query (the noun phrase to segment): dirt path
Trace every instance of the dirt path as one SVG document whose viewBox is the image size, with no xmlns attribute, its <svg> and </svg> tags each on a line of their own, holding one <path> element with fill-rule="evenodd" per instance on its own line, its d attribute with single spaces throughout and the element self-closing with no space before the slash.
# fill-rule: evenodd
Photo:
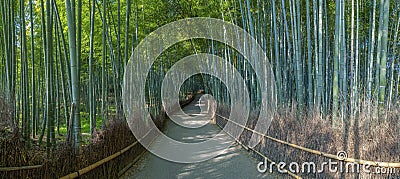
<svg viewBox="0 0 400 179">
<path fill-rule="evenodd" d="M 265 173 L 259 173 L 256 168 L 259 161 L 251 157 L 249 153 L 240 146 L 236 144 L 230 147 L 217 157 L 200 163 L 186 164 L 171 162 L 158 157 L 149 152 L 148 152 L 138 161 L 136 165 L 126 172 L 122 178 L 142 178 L 146 179 L 173 178 L 277 178 Z M 179 126 L 169 119 L 165 126 L 164 134 L 178 141 L 189 143 L 195 143 L 207 140 L 220 132 L 220 128 L 214 124 L 207 124 L 199 128 L 186 128 Z M 186 114 L 191 115 L 195 115 L 199 113 L 200 109 L 197 104 L 199 97 L 197 97 L 194 101 L 183 109 Z M 164 144 L 163 143 L 156 140 L 152 145 L 153 148 Z"/>
</svg>

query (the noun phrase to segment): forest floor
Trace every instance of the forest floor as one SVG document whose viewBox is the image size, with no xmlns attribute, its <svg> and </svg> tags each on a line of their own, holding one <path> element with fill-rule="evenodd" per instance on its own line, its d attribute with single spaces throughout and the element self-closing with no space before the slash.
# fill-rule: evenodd
<svg viewBox="0 0 400 179">
<path fill-rule="evenodd" d="M 260 162 L 254 158 L 238 144 L 234 144 L 228 148 L 222 153 L 216 157 L 200 163 L 190 163 L 188 164 L 172 162 L 161 158 L 147 151 L 138 162 L 121 177 L 124 178 L 276 178 L 278 174 L 259 173 L 257 170 L 257 164 Z M 222 130 L 217 125 L 209 123 L 204 126 L 197 128 L 185 128 L 175 124 L 172 120 L 167 120 L 164 129 L 164 133 L 169 137 L 182 142 L 191 143 L 201 142 L 213 137 Z M 197 95 L 193 102 L 183 109 L 184 112 L 189 115 L 194 115 L 200 112 L 200 108 L 196 105 L 199 99 Z M 165 143 L 156 140 L 150 147 L 152 148 L 156 148 Z"/>
</svg>

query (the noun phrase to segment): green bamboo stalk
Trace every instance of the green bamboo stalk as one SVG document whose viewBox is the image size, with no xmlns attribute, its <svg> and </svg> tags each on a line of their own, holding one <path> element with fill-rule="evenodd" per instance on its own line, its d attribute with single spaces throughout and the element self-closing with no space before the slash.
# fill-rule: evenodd
<svg viewBox="0 0 400 179">
<path fill-rule="evenodd" d="M 354 79 L 353 90 L 354 96 L 353 95 L 354 103 L 353 101 L 354 108 L 353 106 L 354 117 L 357 118 L 359 107 L 359 77 L 360 79 L 359 73 L 360 75 L 359 68 L 359 25 L 359 0 L 356 0 L 356 21 L 355 40 L 355 56 L 354 58 L 355 62 Z"/>
<path fill-rule="evenodd" d="M 278 99 L 278 104 L 281 104 L 282 102 L 281 77 L 281 68 L 279 56 L 280 56 L 279 51 L 278 45 L 279 41 L 277 31 L 276 13 L 275 0 L 272 0 L 272 16 L 273 22 L 274 40 L 274 46 L 275 54 L 276 68 L 275 66 L 276 72 L 277 89 Z"/>
<path fill-rule="evenodd" d="M 306 0 L 306 14 L 307 38 L 307 63 L 308 61 L 307 68 L 308 72 L 307 77 L 308 84 L 307 88 L 308 92 L 308 109 L 311 111 L 313 107 L 314 97 L 313 92 L 314 92 L 313 88 L 312 69 L 312 61 L 311 38 L 311 34 L 310 29 L 311 31 L 310 20 L 310 13 L 309 15 L 310 7 L 309 9 L 310 5 L 309 0 Z"/>
<path fill-rule="evenodd" d="M 131 2 L 132 1 L 128 0 L 126 2 L 126 16 L 125 21 L 126 19 L 125 32 L 125 48 L 124 53 L 125 58 L 124 65 L 126 65 L 130 57 L 129 54 L 129 49 L 130 45 L 129 40 L 129 30 L 130 20 L 131 6 Z"/>
<path fill-rule="evenodd" d="M 384 10 L 384 1 L 386 0 L 380 0 L 379 7 L 379 25 L 378 29 L 377 46 L 376 60 L 375 73 L 375 87 L 374 100 L 375 98 L 374 105 L 375 110 L 374 113 L 374 117 L 376 117 L 377 118 L 379 114 L 379 106 L 381 106 L 380 102 L 380 81 L 381 65 L 387 65 L 381 63 L 382 43 L 383 28 L 383 24 L 384 18 L 383 20 Z"/>
<path fill-rule="evenodd" d="M 393 100 L 393 92 L 396 94 L 397 91 L 393 91 L 393 86 L 396 85 L 394 77 L 395 66 L 396 62 L 397 48 L 396 48 L 398 41 L 398 35 L 400 24 L 400 10 L 398 13 L 398 19 L 396 25 L 396 26 L 394 29 L 393 45 L 392 49 L 394 58 L 391 60 L 390 71 L 390 78 L 389 91 L 388 89 L 389 94 L 387 102 L 388 102 L 388 109 L 390 110 L 393 103 L 394 102 L 396 102 L 394 98 Z"/>
<path fill-rule="evenodd" d="M 319 108 L 317 108 L 318 112 L 321 112 L 321 104 L 324 96 L 323 95 L 324 84 L 323 79 L 323 73 L 324 59 L 322 58 L 323 54 L 323 15 L 322 10 L 323 12 L 323 6 L 322 8 L 323 3 L 322 0 L 319 0 L 318 13 L 318 26 L 315 27 L 316 28 L 318 27 L 318 73 L 317 77 L 319 82 L 317 85 L 318 92 L 317 97 L 317 102 L 316 100 L 317 105 L 315 105 Z"/>
<path fill-rule="evenodd" d="M 342 91 L 341 96 L 341 120 L 343 121 L 345 117 L 347 114 L 348 102 L 347 104 L 348 98 L 348 90 L 347 69 L 347 61 L 346 50 L 346 46 L 345 19 L 345 13 L 344 15 L 345 5 L 344 0 L 341 0 L 340 5 L 340 45 L 340 57 L 339 55 L 340 61 L 340 70 L 339 68 L 340 74 L 340 78 L 339 76 L 341 91 Z"/>
<path fill-rule="evenodd" d="M 70 101 L 67 102 L 67 85 L 71 84 L 69 83 L 68 82 L 70 78 L 68 76 L 70 75 L 67 75 L 67 83 L 64 82 L 65 78 L 64 59 L 66 62 L 68 58 L 67 58 L 65 53 L 63 56 L 61 56 L 61 43 L 60 36 L 61 26 L 59 26 L 59 23 L 55 23 L 56 25 L 59 29 L 55 31 L 56 40 L 57 46 L 58 51 L 57 52 L 58 54 L 56 55 L 60 57 L 60 63 L 59 67 L 61 82 L 62 97 L 63 101 L 64 117 L 65 122 L 66 126 L 69 126 L 69 110 L 68 112 L 69 106 L 68 104 Z M 57 15 L 57 7 L 55 4 L 54 9 L 54 11 Z M 65 52 L 65 48 L 64 51 Z"/>
<path fill-rule="evenodd" d="M 318 2 L 317 0 L 313 0 L 313 20 L 314 30 L 313 28 L 314 36 L 314 55 L 315 53 L 314 60 L 314 78 L 315 84 L 314 88 L 315 94 L 314 92 L 315 98 L 314 102 L 317 109 L 319 109 L 320 95 L 320 89 L 319 87 L 321 82 L 319 77 L 321 72 L 319 68 L 319 58 L 318 54 L 319 44 L 318 37 L 319 39 L 319 30 L 318 26 L 319 28 L 318 7 Z"/>
<path fill-rule="evenodd" d="M 373 61 L 374 55 L 374 51 L 375 45 L 374 47 L 375 41 L 375 24 L 376 4 L 376 0 L 373 0 L 373 8 L 371 13 L 371 17 L 370 30 L 369 39 L 370 43 L 369 50 L 368 62 L 369 64 L 367 72 L 368 77 L 367 78 L 368 83 L 367 98 L 368 100 L 369 98 L 370 102 L 368 106 L 368 114 L 372 113 L 371 112 L 372 102 L 372 98 L 373 78 L 373 71 L 374 59 Z"/>
<path fill-rule="evenodd" d="M 35 137 L 36 135 L 35 124 L 35 120 L 37 120 L 36 95 L 36 88 L 35 83 L 36 85 L 35 78 L 35 45 L 34 40 L 35 42 L 34 33 L 34 16 L 33 1 L 31 0 L 29 1 L 30 11 L 30 21 L 31 45 L 31 95 L 32 111 L 31 120 L 32 132 L 32 136 Z"/>
<path fill-rule="evenodd" d="M 123 69 L 121 66 L 121 64 L 123 68 L 123 63 L 121 51 L 121 4 L 120 0 L 118 0 L 117 3 L 117 11 L 118 21 L 117 44 L 117 54 L 118 56 L 116 64 L 116 87 L 114 90 L 115 96 L 116 96 L 115 100 L 116 106 L 116 113 L 118 118 L 123 119 L 121 118 L 120 117 L 120 112 L 121 114 L 120 105 L 121 97 L 120 92 L 120 88 L 121 76 Z"/>
<path fill-rule="evenodd" d="M 61 106 L 60 89 L 60 85 L 59 81 L 61 81 L 62 94 L 63 96 L 64 102 L 63 102 L 65 105 L 64 84 L 64 76 L 61 69 L 62 69 L 61 61 L 62 61 L 59 36 L 58 32 L 59 26 L 58 28 L 58 23 L 54 23 L 55 31 L 53 32 L 55 32 L 54 36 L 56 45 L 54 46 L 55 50 L 55 77 L 55 84 L 56 88 L 55 92 L 56 114 L 55 116 L 56 118 L 57 134 L 60 135 L 60 126 Z M 64 114 L 66 113 L 66 109 L 64 105 Z M 61 80 L 58 79 L 62 78 L 61 79 Z"/>
<path fill-rule="evenodd" d="M 70 59 L 68 57 L 67 47 L 64 35 L 64 32 L 62 24 L 58 10 L 57 3 L 54 3 L 54 11 L 57 18 L 57 22 L 59 26 L 59 34 L 61 37 L 62 44 L 61 42 L 61 44 L 63 48 L 63 56 L 65 60 L 65 67 L 63 64 L 62 67 L 63 70 L 65 68 L 67 73 L 66 72 L 67 81 L 66 79 L 67 84 L 66 86 L 68 89 L 69 95 L 69 99 L 73 100 L 72 99 L 72 92 L 71 83 L 72 85 L 71 78 L 71 71 L 67 69 L 71 68 L 70 67 L 69 61 L 66 59 Z M 68 111 L 69 107 L 68 104 L 65 105 Z M 64 61 L 61 61 L 62 64 L 64 62 Z M 70 103 L 73 101 L 69 101 Z M 68 125 L 68 121 L 67 119 L 67 123 Z"/>
<path fill-rule="evenodd" d="M 10 62 L 11 76 L 10 99 L 12 100 L 12 104 L 15 110 L 16 108 L 17 108 L 16 92 L 16 88 L 17 80 L 16 82 L 17 68 L 17 47 L 16 43 L 17 43 L 16 27 L 14 19 L 15 15 L 15 12 L 17 12 L 15 7 L 16 1 L 9 1 L 9 10 L 10 16 L 9 20 L 10 26 L 9 26 L 11 34 L 10 35 L 11 47 L 10 45 L 11 55 Z M 18 124 L 18 120 L 16 119 L 20 116 L 17 116 L 17 110 L 14 111 L 12 117 L 14 120 L 14 124 Z"/>
<path fill-rule="evenodd" d="M 102 70 L 101 74 L 102 92 L 102 103 L 101 105 L 102 121 L 103 119 L 102 123 L 103 127 L 106 123 L 106 102 L 107 98 L 106 87 L 106 70 L 105 72 L 106 58 L 106 35 L 107 31 L 106 30 L 107 26 L 106 25 L 106 15 L 105 17 L 106 11 L 106 0 L 103 0 L 103 9 L 102 26 L 103 30 L 102 39 Z"/>
<path fill-rule="evenodd" d="M 294 57 L 296 66 L 295 70 L 296 76 L 296 85 L 297 101 L 299 105 L 300 113 L 302 112 L 303 104 L 303 75 L 302 68 L 303 70 L 301 59 L 301 54 L 300 50 L 301 46 L 301 43 L 299 39 L 300 35 L 300 24 L 299 18 L 297 14 L 299 10 L 297 6 L 299 2 L 297 0 L 296 2 L 293 0 L 293 2 L 289 1 L 290 11 L 291 16 L 293 16 L 292 21 L 293 42 L 294 52 Z"/>
<path fill-rule="evenodd" d="M 351 29 L 350 36 L 350 78 L 351 78 L 350 83 L 351 90 L 350 91 L 350 108 L 349 110 L 351 118 L 354 118 L 354 111 L 355 103 L 354 88 L 356 88 L 354 80 L 356 76 L 354 76 L 355 72 L 354 70 L 355 66 L 354 67 L 355 61 L 355 52 L 354 54 L 355 45 L 354 40 L 355 42 L 355 28 L 354 30 L 355 22 L 354 1 L 355 0 L 351 0 L 351 18 L 350 31 Z"/>
<path fill-rule="evenodd" d="M 380 11 L 384 14 L 382 15 L 383 21 L 382 27 L 381 52 L 381 56 L 377 59 L 380 60 L 380 64 L 379 83 L 379 104 L 382 108 L 384 106 L 386 98 L 385 99 L 386 89 L 386 65 L 387 59 L 388 39 L 388 29 L 389 13 L 389 9 L 390 5 L 389 0 L 383 0 L 380 2 L 384 1 L 383 4 L 382 11 Z"/>
<path fill-rule="evenodd" d="M 95 0 L 92 0 L 91 16 L 90 21 L 90 43 L 89 62 L 89 80 L 88 85 L 89 103 L 90 123 L 90 133 L 93 138 L 93 134 L 96 128 L 96 116 L 95 112 L 94 107 L 95 100 L 93 92 L 93 41 L 94 36 L 93 31 L 94 33 L 95 12 Z"/>
<path fill-rule="evenodd" d="M 47 37 L 46 30 L 46 24 L 44 7 L 44 1 L 42 0 L 40 0 L 41 14 L 41 26 L 42 44 L 42 48 L 40 52 L 40 56 L 44 55 L 43 56 L 43 62 L 46 62 L 47 56 L 42 54 L 46 54 L 45 51 L 47 42 L 45 41 L 47 40 L 46 35 Z M 45 131 L 47 124 L 46 126 L 47 120 L 47 115 L 45 115 L 45 111 L 44 102 L 43 98 L 44 98 L 43 92 L 41 90 L 42 97 L 41 99 L 43 107 L 42 106 L 43 112 L 44 115 L 43 115 L 41 131 L 39 138 L 38 144 L 40 145 L 42 141 Z M 40 68 L 45 65 L 42 65 L 42 61 L 40 61 Z M 44 90 L 43 86 L 41 89 Z"/>
<path fill-rule="evenodd" d="M 335 22 L 335 31 L 334 58 L 333 85 L 332 83 L 333 93 L 332 97 L 333 103 L 332 111 L 333 115 L 332 124 L 335 127 L 337 124 L 338 117 L 339 99 L 339 59 L 340 53 L 339 48 L 340 30 L 339 18 L 340 10 L 340 6 L 339 1 L 341 0 L 336 0 L 336 6 L 335 17 L 336 15 Z"/>
<path fill-rule="evenodd" d="M 54 105 L 53 105 L 55 121 L 55 128 L 57 128 L 57 134 L 60 135 L 60 121 L 59 123 L 60 115 L 60 107 L 59 88 L 59 72 L 58 68 L 59 60 L 59 50 L 57 45 L 55 45 L 54 48 L 53 53 L 54 51 L 54 63 L 52 66 L 52 80 L 55 86 L 52 94 L 53 96 L 53 101 Z M 54 23 L 54 30 L 55 32 L 58 31 L 58 27 L 57 23 Z M 54 36 L 56 42 L 58 41 L 58 37 L 56 36 Z"/>
<path fill-rule="evenodd" d="M 80 82 L 80 68 L 82 52 L 82 0 L 77 0 L 77 14 L 73 16 L 76 20 L 76 30 L 75 28 L 76 34 L 76 47 L 77 69 L 78 79 Z M 72 0 L 70 1 L 74 1 L 76 0 Z M 75 12 L 76 11 L 72 12 L 75 13 Z M 74 5 L 73 8 L 75 7 Z"/>
<path fill-rule="evenodd" d="M 22 112 L 23 120 L 22 118 L 24 128 L 23 131 L 24 138 L 27 142 L 27 145 L 29 149 L 30 147 L 30 127 L 29 112 L 29 108 L 28 85 L 28 77 L 27 73 L 28 67 L 27 59 L 28 61 L 27 47 L 26 32 L 27 31 L 23 30 L 21 32 L 21 42 L 22 46 L 21 53 L 21 72 L 20 70 L 21 76 L 21 86 L 20 86 L 22 93 L 21 92 L 22 98 Z M 26 30 L 25 23 L 25 10 L 24 1 L 22 0 L 20 1 L 21 27 L 21 28 Z"/>
<path fill-rule="evenodd" d="M 81 145 L 81 127 L 80 120 L 79 99 L 79 94 L 80 86 L 78 72 L 78 62 L 76 58 L 76 53 L 77 55 L 76 48 L 76 38 L 75 25 L 73 13 L 73 9 L 70 0 L 66 0 L 66 6 L 68 26 L 69 47 L 70 51 L 70 65 L 71 73 L 72 99 L 74 106 L 75 104 L 74 119 L 73 117 L 74 125 L 73 130 L 74 140 L 74 144 L 75 152 L 78 153 Z"/>
<path fill-rule="evenodd" d="M 304 67 L 302 55 L 302 40 L 301 21 L 301 7 L 300 0 L 295 0 L 297 1 L 292 3 L 297 5 L 294 7 L 295 11 L 293 11 L 296 19 L 294 25 L 296 28 L 297 32 L 295 32 L 295 34 L 297 33 L 297 54 L 296 64 L 297 66 L 297 74 L 296 74 L 299 81 L 298 91 L 299 97 L 299 109 L 304 110 L 303 106 L 304 104 L 304 92 L 305 88 L 304 87 Z"/>
<path fill-rule="evenodd" d="M 325 22 L 324 24 L 325 28 L 324 29 L 324 33 L 326 34 L 324 40 L 324 48 L 325 50 L 323 54 L 323 59 L 327 59 L 325 61 L 325 94 L 324 111 L 327 115 L 331 114 L 332 104 L 332 86 L 333 76 L 332 78 L 333 73 L 333 69 L 330 46 L 331 41 L 330 40 L 331 28 L 330 30 L 328 24 L 330 24 L 329 18 L 329 14 L 327 10 L 327 2 L 328 1 L 324 0 L 323 5 L 324 18 Z"/>
<path fill-rule="evenodd" d="M 45 70 L 46 82 L 46 105 L 47 127 L 47 135 L 46 142 L 47 140 L 46 150 L 49 157 L 50 153 L 50 148 L 56 146 L 54 146 L 55 142 L 54 133 L 54 111 L 53 107 L 54 103 L 53 98 L 53 90 L 52 71 L 53 65 L 52 58 L 53 60 L 52 53 L 52 26 L 53 28 L 52 19 L 53 14 L 52 11 L 52 5 L 53 1 L 49 0 L 46 0 L 46 19 L 47 23 L 46 34 L 46 66 Z"/>
<path fill-rule="evenodd" d="M 2 1 L 1 8 L 2 19 L 2 23 L 3 31 L 2 29 L 3 34 L 4 42 L 3 41 L 5 53 L 5 63 L 6 83 L 6 100 L 11 101 L 11 75 L 11 50 L 10 43 L 11 45 L 10 38 L 10 30 L 11 32 L 9 21 L 10 17 L 9 15 L 10 7 L 8 1 Z"/>
</svg>

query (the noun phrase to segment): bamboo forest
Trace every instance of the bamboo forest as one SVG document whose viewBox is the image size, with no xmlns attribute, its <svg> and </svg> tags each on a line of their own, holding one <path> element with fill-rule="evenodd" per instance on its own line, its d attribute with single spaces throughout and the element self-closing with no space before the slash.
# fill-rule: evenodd
<svg viewBox="0 0 400 179">
<path fill-rule="evenodd" d="M 0 0 L 0 178 L 400 178 L 400 0 L 86 0 Z"/>
</svg>

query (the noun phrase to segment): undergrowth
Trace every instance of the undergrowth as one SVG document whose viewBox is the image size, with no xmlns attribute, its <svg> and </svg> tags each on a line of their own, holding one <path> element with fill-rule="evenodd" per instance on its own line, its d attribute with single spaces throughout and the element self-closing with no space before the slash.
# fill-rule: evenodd
<svg viewBox="0 0 400 179">
<path fill-rule="evenodd" d="M 313 111 L 299 117 L 296 107 L 290 108 L 279 109 L 276 113 L 267 133 L 270 136 L 284 141 L 311 149 L 335 155 L 340 151 L 345 151 L 348 157 L 352 158 L 382 162 L 400 162 L 400 106 L 395 106 L 390 111 L 380 110 L 378 119 L 374 119 L 367 111 L 363 111 L 353 118 L 346 117 L 344 121 L 339 121 L 337 127 L 332 127 L 332 122 L 329 118 L 323 119 Z M 292 162 L 296 162 L 300 165 L 305 162 L 313 162 L 317 165 L 316 170 L 323 168 L 318 166 L 324 162 L 328 162 L 328 158 L 320 156 L 304 151 L 264 138 L 254 149 L 260 152 L 277 163 L 284 162 L 288 165 Z M 359 173 L 345 172 L 330 172 L 326 165 L 323 172 L 301 172 L 301 166 L 298 175 L 307 178 L 337 178 L 341 177 L 352 178 L 393 178 L 400 177 L 400 168 L 395 169 L 396 173 L 388 174 L 376 174 L 363 172 L 360 165 Z M 252 136 L 252 131 L 244 130 L 239 140 L 246 145 Z M 251 113 L 247 125 L 250 128 L 254 129 L 258 116 L 256 113 Z M 218 106 L 218 114 L 228 117 L 230 109 L 225 106 Z M 217 118 L 217 123 L 223 126 L 227 123 L 221 118 Z M 254 153 L 253 155 L 263 161 L 263 158 Z M 375 171 L 375 167 L 371 167 L 370 171 Z M 366 109 L 366 106 L 361 106 L 361 109 Z M 272 172 L 278 172 L 276 169 Z M 353 168 L 347 167 L 351 170 Z"/>
</svg>

